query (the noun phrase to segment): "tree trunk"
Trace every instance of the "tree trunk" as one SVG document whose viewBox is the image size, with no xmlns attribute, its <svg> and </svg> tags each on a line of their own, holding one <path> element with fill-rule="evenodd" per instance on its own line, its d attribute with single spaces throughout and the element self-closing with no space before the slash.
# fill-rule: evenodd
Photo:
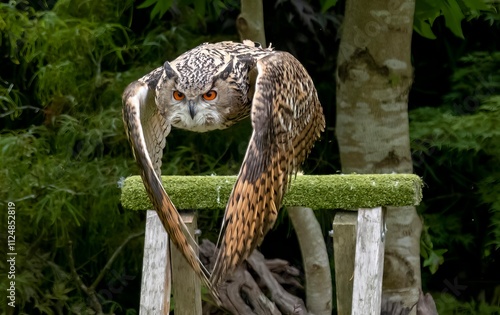
<svg viewBox="0 0 500 315">
<path fill-rule="evenodd" d="M 347 0 L 343 29 L 338 59 L 337 78 L 337 113 L 336 132 L 339 144 L 342 169 L 343 173 L 413 173 L 410 149 L 407 101 L 412 80 L 411 51 L 411 41 L 415 0 Z M 402 301 L 405 306 L 411 307 L 417 302 L 421 285 L 420 272 L 420 244 L 421 222 L 414 207 L 405 207 L 399 208 L 389 207 L 387 213 L 387 227 L 388 231 L 386 240 L 383 287 L 384 293 L 392 301 Z"/>
<path fill-rule="evenodd" d="M 306 279 L 306 301 L 309 312 L 315 315 L 331 315 L 332 311 L 332 282 L 330 266 L 327 250 L 320 225 L 312 209 L 304 207 L 288 207 L 287 211 L 297 236 L 300 246 Z"/>
<path fill-rule="evenodd" d="M 236 24 L 240 39 L 242 41 L 246 39 L 254 41 L 260 43 L 264 47 L 266 47 L 265 34 L 264 24 L 263 9 L 263 5 L 262 0 L 241 0 L 241 12 L 237 19 Z"/>
</svg>

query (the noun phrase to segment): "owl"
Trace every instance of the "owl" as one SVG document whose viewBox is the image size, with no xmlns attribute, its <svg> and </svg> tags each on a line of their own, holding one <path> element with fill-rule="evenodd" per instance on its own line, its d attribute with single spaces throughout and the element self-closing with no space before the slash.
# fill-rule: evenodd
<svg viewBox="0 0 500 315">
<path fill-rule="evenodd" d="M 300 62 L 289 53 L 274 50 L 250 41 L 240 43 L 228 42 L 205 43 L 164 64 L 128 86 L 123 93 L 123 117 L 127 134 L 148 195 L 161 221 L 171 240 L 212 293 L 218 303 L 217 287 L 228 275 L 251 254 L 274 224 L 290 179 L 299 167 L 324 129 L 325 123 L 323 112 L 312 80 Z M 186 227 L 162 185 L 160 178 L 161 159 L 166 139 L 172 127 L 198 132 L 227 128 L 250 115 L 253 129 L 247 150 L 225 211 L 218 243 L 219 248 L 213 271 L 209 271 L 201 264 L 193 247 L 194 242 L 185 236 Z"/>
</svg>

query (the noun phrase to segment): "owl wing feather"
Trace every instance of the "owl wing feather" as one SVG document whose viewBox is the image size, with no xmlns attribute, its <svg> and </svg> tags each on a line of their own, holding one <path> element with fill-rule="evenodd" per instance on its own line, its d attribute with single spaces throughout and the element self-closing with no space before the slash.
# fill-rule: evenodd
<svg viewBox="0 0 500 315">
<path fill-rule="evenodd" d="M 324 130 L 325 122 L 321 106 L 313 82 L 301 64 L 291 55 L 285 52 L 275 52 L 256 61 L 257 75 L 251 111 L 251 119 L 253 131 L 238 177 L 228 202 L 225 213 L 219 241 L 219 249 L 210 281 L 216 286 L 230 273 L 249 256 L 256 246 L 260 245 L 266 233 L 273 227 L 291 176 L 305 159 L 319 135 Z"/>
<path fill-rule="evenodd" d="M 209 272 L 204 268 L 191 244 L 196 244 L 192 237 L 188 240 L 186 235 L 190 235 L 186 226 L 174 205 L 164 189 L 160 177 L 161 160 L 167 136 L 171 128 L 170 123 L 160 114 L 155 102 L 155 93 L 146 82 L 139 80 L 130 84 L 123 93 L 123 116 L 125 127 L 132 149 L 135 158 L 139 166 L 146 191 L 160 219 L 172 242 L 179 250 L 193 269 L 213 295 L 216 303 L 220 304 L 220 299 L 208 279 Z"/>
</svg>

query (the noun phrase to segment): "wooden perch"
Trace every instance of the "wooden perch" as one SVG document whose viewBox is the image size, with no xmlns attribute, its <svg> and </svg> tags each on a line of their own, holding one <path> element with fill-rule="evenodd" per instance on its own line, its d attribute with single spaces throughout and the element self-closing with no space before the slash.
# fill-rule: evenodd
<svg viewBox="0 0 500 315">
<path fill-rule="evenodd" d="M 311 209 L 342 209 L 359 211 L 345 222 L 339 215 L 334 222 L 334 234 L 336 271 L 344 270 L 343 277 L 337 277 L 337 291 L 342 302 L 338 304 L 346 313 L 359 314 L 381 314 L 381 291 L 385 232 L 382 208 L 386 206 L 414 206 L 420 203 L 422 196 L 422 181 L 418 176 L 410 174 L 382 174 L 360 175 L 348 175 L 298 176 L 292 180 L 292 184 L 284 199 L 283 207 L 307 207 Z M 309 314 L 301 298 L 303 291 L 298 276 L 299 272 L 281 260 L 266 261 L 256 250 L 250 257 L 220 288 L 223 304 L 226 310 L 235 314 Z M 178 209 L 189 209 L 209 212 L 224 210 L 237 176 L 162 176 L 164 187 Z M 132 176 L 125 180 L 122 190 L 122 204 L 125 209 L 136 210 L 146 210 L 152 208 L 140 176 Z M 314 281 L 315 257 L 311 265 L 304 259 L 305 268 L 313 272 L 307 272 L 309 284 L 316 282 L 311 288 L 321 291 L 320 285 L 331 280 L 318 274 Z M 208 265 L 213 265 L 215 246 L 203 242 L 199 252 Z M 304 257 L 311 258 L 307 250 L 316 247 L 311 240 L 323 239 L 322 235 L 308 236 L 310 240 L 301 245 Z M 204 305 L 203 314 L 224 314 L 212 305 Z M 312 310 L 313 298 L 307 295 L 309 311 L 313 314 L 323 314 L 322 311 Z M 319 299 L 318 305 L 329 306 L 332 302 L 325 297 L 328 293 Z M 152 280 L 142 284 L 152 288 Z M 341 262 L 338 257 L 348 257 Z M 305 230 L 316 230 L 306 226 Z M 312 211 L 308 210 L 309 215 L 313 216 Z M 297 216 L 302 219 L 301 212 Z M 302 221 L 297 226 L 304 225 Z M 420 308 L 425 311 L 425 305 Z"/>
<path fill-rule="evenodd" d="M 283 207 L 296 206 L 302 206 L 317 209 L 347 209 L 370 208 L 385 206 L 411 206 L 420 204 L 422 196 L 421 188 L 422 180 L 417 175 L 409 174 L 386 174 L 354 175 L 323 175 L 319 176 L 307 175 L 298 176 L 292 180 L 290 188 L 284 198 Z M 237 176 L 162 176 L 163 184 L 171 199 L 178 209 L 188 209 L 204 211 L 224 210 Z M 131 176 L 124 181 L 121 198 L 122 205 L 125 209 L 136 210 L 145 210 L 152 209 L 152 204 L 147 196 L 140 176 Z"/>
</svg>

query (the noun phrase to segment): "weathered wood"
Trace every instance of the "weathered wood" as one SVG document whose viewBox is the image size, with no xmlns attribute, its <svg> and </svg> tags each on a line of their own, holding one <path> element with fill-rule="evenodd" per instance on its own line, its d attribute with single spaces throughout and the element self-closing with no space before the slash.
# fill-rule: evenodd
<svg viewBox="0 0 500 315">
<path fill-rule="evenodd" d="M 302 315 L 313 314 L 308 312 L 302 299 L 294 295 L 291 291 L 303 292 L 303 288 L 298 281 L 300 271 L 292 266 L 286 261 L 278 259 L 266 260 L 256 248 L 246 263 L 239 266 L 226 280 L 219 288 L 219 292 L 224 310 L 221 310 L 212 304 L 205 303 L 203 310 L 204 315 L 240 314 L 251 315 Z M 213 266 L 216 258 L 215 254 L 216 250 L 215 244 L 203 238 L 200 247 L 200 257 L 206 265 Z"/>
<path fill-rule="evenodd" d="M 417 310 L 417 315 L 438 315 L 438 313 L 436 305 L 434 300 L 430 293 L 426 293 L 425 296 L 421 290 L 419 293 L 419 299 L 416 306 Z"/>
<path fill-rule="evenodd" d="M 419 298 L 417 304 L 410 307 L 405 307 L 402 301 L 390 301 L 387 295 L 383 295 L 382 300 L 382 304 L 381 313 L 387 315 L 409 315 L 413 312 L 419 315 L 438 315 L 438 313 L 435 302 L 433 298 L 429 293 L 423 294 L 423 291 L 419 290 Z"/>
<path fill-rule="evenodd" d="M 278 307 L 281 310 L 286 314 L 299 315 L 307 315 L 308 313 L 307 309 L 303 300 L 300 298 L 291 294 L 285 290 L 273 276 L 270 270 L 265 265 L 264 256 L 255 249 L 252 254 L 247 260 L 247 261 L 252 268 L 259 276 L 264 285 L 268 290 L 271 299 Z"/>
<path fill-rule="evenodd" d="M 362 208 L 358 210 L 356 246 L 354 277 L 352 307 L 352 315 L 363 315 L 370 314 L 379 315 L 381 310 L 383 269 L 384 255 L 384 229 L 383 210 L 381 206 L 376 208 Z"/>
<path fill-rule="evenodd" d="M 325 243 L 320 226 L 312 209 L 304 207 L 288 207 L 287 211 L 296 232 L 300 247 L 306 279 L 306 301 L 309 312 L 316 315 L 331 315 L 332 311 L 332 286 L 330 265 Z"/>
<path fill-rule="evenodd" d="M 298 176 L 288 194 L 290 205 L 313 204 L 315 209 L 359 208 L 357 220 L 354 220 L 355 212 L 337 214 L 334 220 L 334 244 L 339 314 L 379 314 L 381 306 L 381 291 L 384 244 L 382 237 L 384 225 L 382 206 L 389 205 L 409 205 L 418 204 L 421 198 L 421 181 L 416 175 L 385 175 Z M 170 274 L 168 237 L 154 211 L 149 210 L 147 216 L 140 314 L 168 314 L 170 299 Z M 233 184 L 234 177 L 193 177 L 168 177 L 177 184 L 167 189 L 180 209 L 198 209 L 213 210 L 224 206 Z M 192 274 L 193 283 L 186 274 L 193 273 L 180 255 L 181 260 L 176 263 L 174 279 L 180 281 L 174 285 L 179 296 L 176 300 L 177 314 L 201 314 L 201 304 L 200 283 L 196 276 Z M 142 181 L 138 178 L 128 178 L 122 192 L 122 201 L 126 209 L 148 209 L 149 200 L 143 191 Z M 210 189 L 202 189 L 209 194 L 200 196 L 198 192 L 203 185 L 208 185 Z M 190 232 L 194 232 L 197 225 L 193 225 Z M 314 195 L 314 199 L 306 199 L 310 195 Z M 188 224 L 193 219 L 186 218 Z M 189 270 L 182 271 L 183 266 Z M 316 203 L 320 199 L 324 203 Z M 313 194 L 310 187 L 314 187 Z M 355 258 L 353 253 L 355 247 Z"/>
<path fill-rule="evenodd" d="M 200 280 L 179 251 L 178 251 L 172 243 L 171 250 L 173 284 L 173 295 L 175 303 L 175 315 L 202 315 L 201 290 L 201 285 Z M 191 211 L 181 211 L 180 214 L 190 233 L 196 239 L 195 232 L 197 228 L 197 223 L 196 214 Z M 194 249 L 198 248 L 192 244 Z"/>
<path fill-rule="evenodd" d="M 333 222 L 333 243 L 334 253 L 335 273 L 337 304 L 337 315 L 350 315 L 352 310 L 353 284 L 354 267 L 355 259 L 356 237 L 357 213 L 353 212 L 336 212 Z"/>
<path fill-rule="evenodd" d="M 144 249 L 143 266 L 141 284 L 140 311 L 139 315 L 164 315 L 169 314 L 171 286 L 170 278 L 171 280 L 169 257 L 169 241 L 168 234 L 166 233 L 162 224 L 154 210 L 148 210 L 147 212 Z"/>
</svg>

